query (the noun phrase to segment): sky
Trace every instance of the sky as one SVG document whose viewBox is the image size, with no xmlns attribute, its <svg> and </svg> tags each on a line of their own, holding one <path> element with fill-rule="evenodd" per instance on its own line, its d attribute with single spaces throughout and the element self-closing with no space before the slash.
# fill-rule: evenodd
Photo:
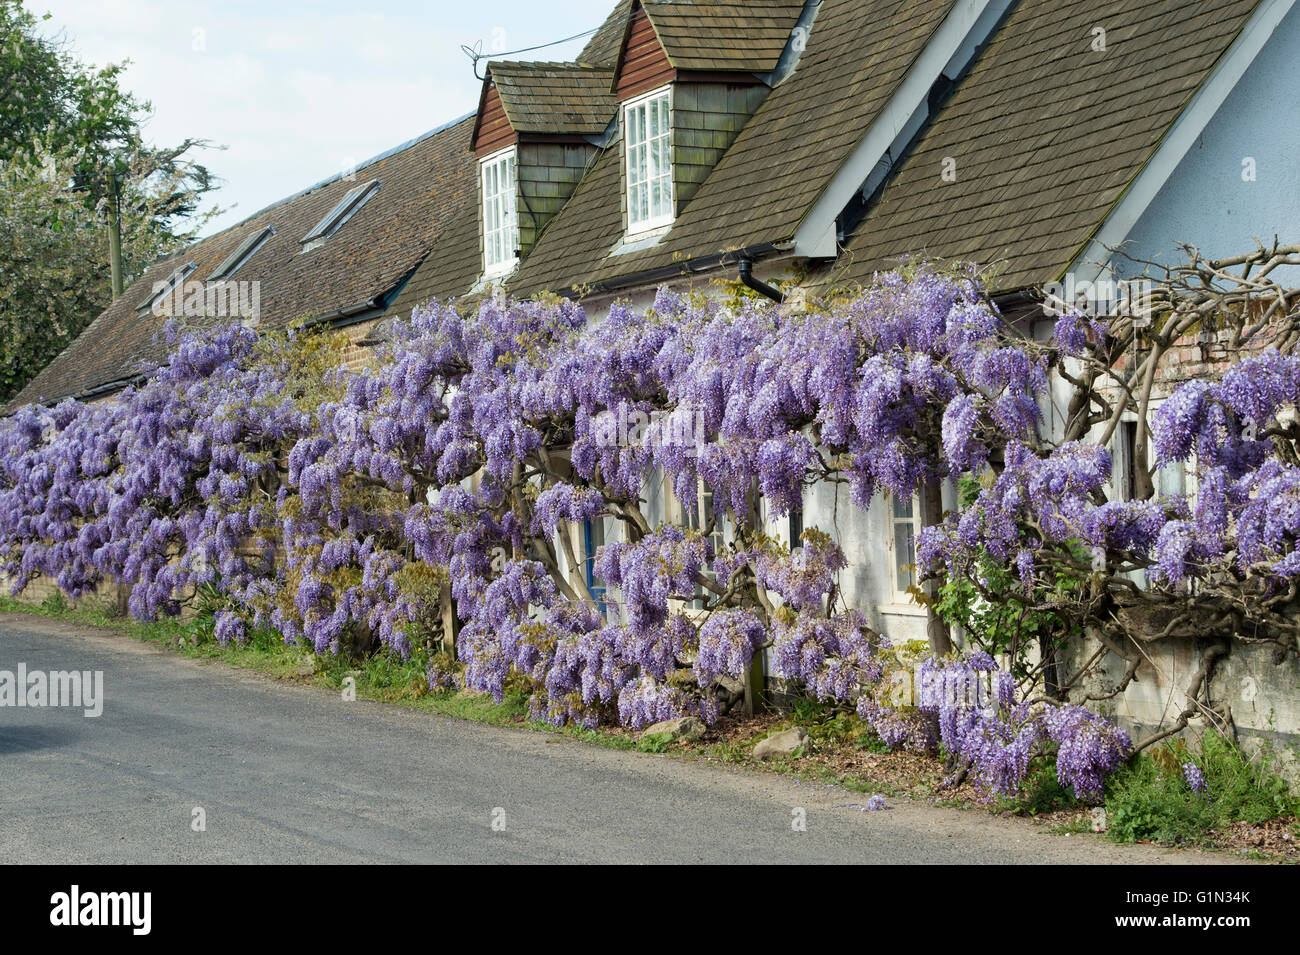
<svg viewBox="0 0 1300 955">
<path fill-rule="evenodd" d="M 130 60 L 122 85 L 153 107 L 144 135 L 156 145 L 173 145 L 191 136 L 225 148 L 205 150 L 200 159 L 223 181 L 209 203 L 226 210 L 201 230 L 207 236 L 273 203 L 477 108 L 480 87 L 462 43 L 492 55 L 554 41 L 598 27 L 615 0 L 482 0 L 466 2 L 377 0 L 309 3 L 238 0 L 26 0 L 32 12 L 52 14 L 43 31 L 64 36 L 77 58 L 94 65 Z M 519 59 L 569 60 L 580 50 L 586 38 L 513 57 Z"/>
</svg>

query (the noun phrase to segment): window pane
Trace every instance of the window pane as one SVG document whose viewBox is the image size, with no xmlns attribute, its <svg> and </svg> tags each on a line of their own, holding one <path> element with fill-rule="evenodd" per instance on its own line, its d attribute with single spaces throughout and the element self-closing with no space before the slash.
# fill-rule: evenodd
<svg viewBox="0 0 1300 955">
<path fill-rule="evenodd" d="M 897 565 L 897 590 L 901 593 L 906 591 L 914 583 L 914 576 L 911 566 L 915 560 L 912 536 L 912 528 L 910 522 L 900 522 L 895 522 L 895 554 Z"/>
<path fill-rule="evenodd" d="M 909 519 L 913 517 L 913 501 L 911 497 L 905 497 L 895 494 L 893 497 L 893 511 L 894 517 L 900 519 L 905 518 Z"/>
<path fill-rule="evenodd" d="M 668 94 L 625 108 L 627 200 L 629 226 L 655 223 L 671 218 L 672 209 L 671 194 L 670 112 Z"/>
<path fill-rule="evenodd" d="M 513 257 L 514 251 L 518 244 L 515 193 L 515 157 L 513 153 L 499 157 L 482 167 L 482 203 L 484 263 L 486 267 L 495 267 L 507 264 Z"/>
</svg>

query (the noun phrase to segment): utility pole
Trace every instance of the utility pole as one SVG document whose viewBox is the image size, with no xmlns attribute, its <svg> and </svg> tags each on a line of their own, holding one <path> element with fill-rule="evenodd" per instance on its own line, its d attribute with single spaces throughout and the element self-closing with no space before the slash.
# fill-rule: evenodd
<svg viewBox="0 0 1300 955">
<path fill-rule="evenodd" d="M 119 185 L 117 172 L 115 168 L 110 172 L 109 214 L 109 247 L 111 274 L 112 297 L 114 301 L 123 294 L 120 207 Z"/>
</svg>

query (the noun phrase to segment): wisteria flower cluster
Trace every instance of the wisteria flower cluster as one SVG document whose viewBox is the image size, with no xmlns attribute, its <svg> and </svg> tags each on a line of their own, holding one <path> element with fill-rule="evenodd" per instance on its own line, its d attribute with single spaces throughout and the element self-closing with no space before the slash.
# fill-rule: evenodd
<svg viewBox="0 0 1300 955">
<path fill-rule="evenodd" d="M 348 368 L 340 344 L 293 331 L 260 336 L 245 328 L 169 329 L 169 355 L 137 386 L 109 402 L 22 408 L 0 426 L 0 567 L 17 589 L 43 574 L 75 596 L 118 581 L 130 590 L 130 611 L 141 619 L 176 613 L 200 586 L 226 601 L 214 620 L 218 639 L 238 641 L 259 626 L 320 653 L 364 653 L 381 646 L 404 656 L 430 645 L 454 612 L 457 665 L 430 666 L 430 686 L 461 685 L 501 697 L 523 686 L 535 716 L 555 723 L 617 721 L 636 726 L 683 714 L 713 721 L 733 695 L 725 687 L 768 657 L 772 673 L 818 698 L 856 704 L 890 740 L 923 739 L 871 699 L 888 641 L 845 601 L 837 580 L 848 559 L 829 535 L 810 527 L 792 550 L 765 537 L 761 520 L 802 511 L 808 488 L 826 479 L 845 484 L 860 507 L 880 493 L 910 497 L 932 482 L 1005 461 L 997 484 L 978 505 L 922 544 L 922 557 L 960 569 L 964 554 L 977 548 L 1017 562 L 1028 577 L 1042 545 L 1079 536 L 1136 551 L 1155 547 L 1165 525 L 1142 507 L 1099 511 L 1090 499 L 1110 469 L 1105 453 L 1081 444 L 1044 457 L 1034 450 L 1047 358 L 1013 338 L 974 277 L 915 266 L 881 276 L 856 299 L 801 311 L 662 290 L 645 315 L 619 304 L 595 321 L 570 300 L 433 302 L 384 327 L 370 361 Z M 1256 556 L 1273 555 L 1296 521 L 1278 505 L 1255 513 L 1239 498 L 1248 448 L 1223 463 L 1228 485 L 1203 484 L 1204 504 L 1181 520 L 1216 521 L 1221 498 Z M 1009 767 L 987 778 L 998 787 L 1015 777 L 1026 730 L 1017 722 L 968 723 L 966 714 L 943 712 L 944 741 Z M 1262 391 L 1235 381 L 1183 414 L 1271 414 L 1291 386 L 1281 365 Z M 664 494 L 688 517 L 681 525 L 647 503 Z M 1259 478 L 1284 500 L 1288 471 L 1260 472 Z M 587 550 L 594 525 L 618 529 L 607 544 Z M 1184 553 L 1195 563 L 1214 542 L 1199 533 Z M 1046 539 L 1024 530 L 1030 516 Z"/>
<path fill-rule="evenodd" d="M 1189 761 L 1182 764 L 1182 769 L 1186 783 L 1192 792 L 1203 793 L 1207 791 L 1207 782 L 1203 771 L 1193 762 Z"/>
<path fill-rule="evenodd" d="M 1126 731 L 1078 705 L 1042 703 L 1031 705 L 1019 699 L 1014 678 L 983 651 L 974 650 L 943 661 L 932 657 L 921 663 L 917 709 L 935 720 L 942 746 L 968 769 L 976 786 L 989 795 L 1013 795 L 1020 790 L 1033 755 L 1055 746 L 1058 780 L 1082 799 L 1100 799 L 1106 778 L 1130 757 L 1133 747 Z M 863 714 L 875 724 L 896 732 L 909 728 L 897 713 L 873 704 Z"/>
</svg>

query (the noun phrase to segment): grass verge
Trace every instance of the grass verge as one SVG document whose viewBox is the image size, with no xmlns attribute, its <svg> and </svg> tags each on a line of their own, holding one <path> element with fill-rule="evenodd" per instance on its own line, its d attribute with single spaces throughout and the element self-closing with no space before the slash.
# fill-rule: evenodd
<svg viewBox="0 0 1300 955">
<path fill-rule="evenodd" d="M 71 607 L 57 593 L 40 604 L 0 595 L 0 612 L 26 613 L 113 631 L 194 659 L 218 661 L 280 679 L 341 691 L 350 677 L 357 698 L 402 706 L 473 722 L 533 729 L 608 748 L 660 754 L 767 770 L 852 793 L 921 797 L 939 805 L 1036 818 L 1061 835 L 1089 832 L 1092 808 L 1079 802 L 1057 781 L 1053 757 L 1039 756 L 1032 762 L 1023 792 L 1014 799 L 983 800 L 968 786 L 945 790 L 943 764 L 933 756 L 888 751 L 861 720 L 827 704 L 797 699 L 787 713 L 723 719 L 701 742 L 688 743 L 617 728 L 556 727 L 530 719 L 526 693 L 509 691 L 501 702 L 476 691 L 430 692 L 427 679 L 428 653 L 418 648 L 407 660 L 385 649 L 358 663 L 285 644 L 277 633 L 253 630 L 244 644 L 221 644 L 214 638 L 211 617 L 143 623 L 114 614 L 102 606 Z M 1139 756 L 1113 778 L 1104 801 L 1108 839 L 1228 849 L 1263 858 L 1300 862 L 1300 799 L 1291 793 L 1266 754 L 1251 759 L 1221 737 L 1206 735 L 1200 754 L 1193 755 L 1181 740 Z M 751 754 L 756 743 L 767 735 L 798 725 L 809 731 L 810 752 L 762 764 Z M 1193 792 L 1184 766 L 1191 763 L 1205 776 L 1205 792 Z"/>
</svg>

